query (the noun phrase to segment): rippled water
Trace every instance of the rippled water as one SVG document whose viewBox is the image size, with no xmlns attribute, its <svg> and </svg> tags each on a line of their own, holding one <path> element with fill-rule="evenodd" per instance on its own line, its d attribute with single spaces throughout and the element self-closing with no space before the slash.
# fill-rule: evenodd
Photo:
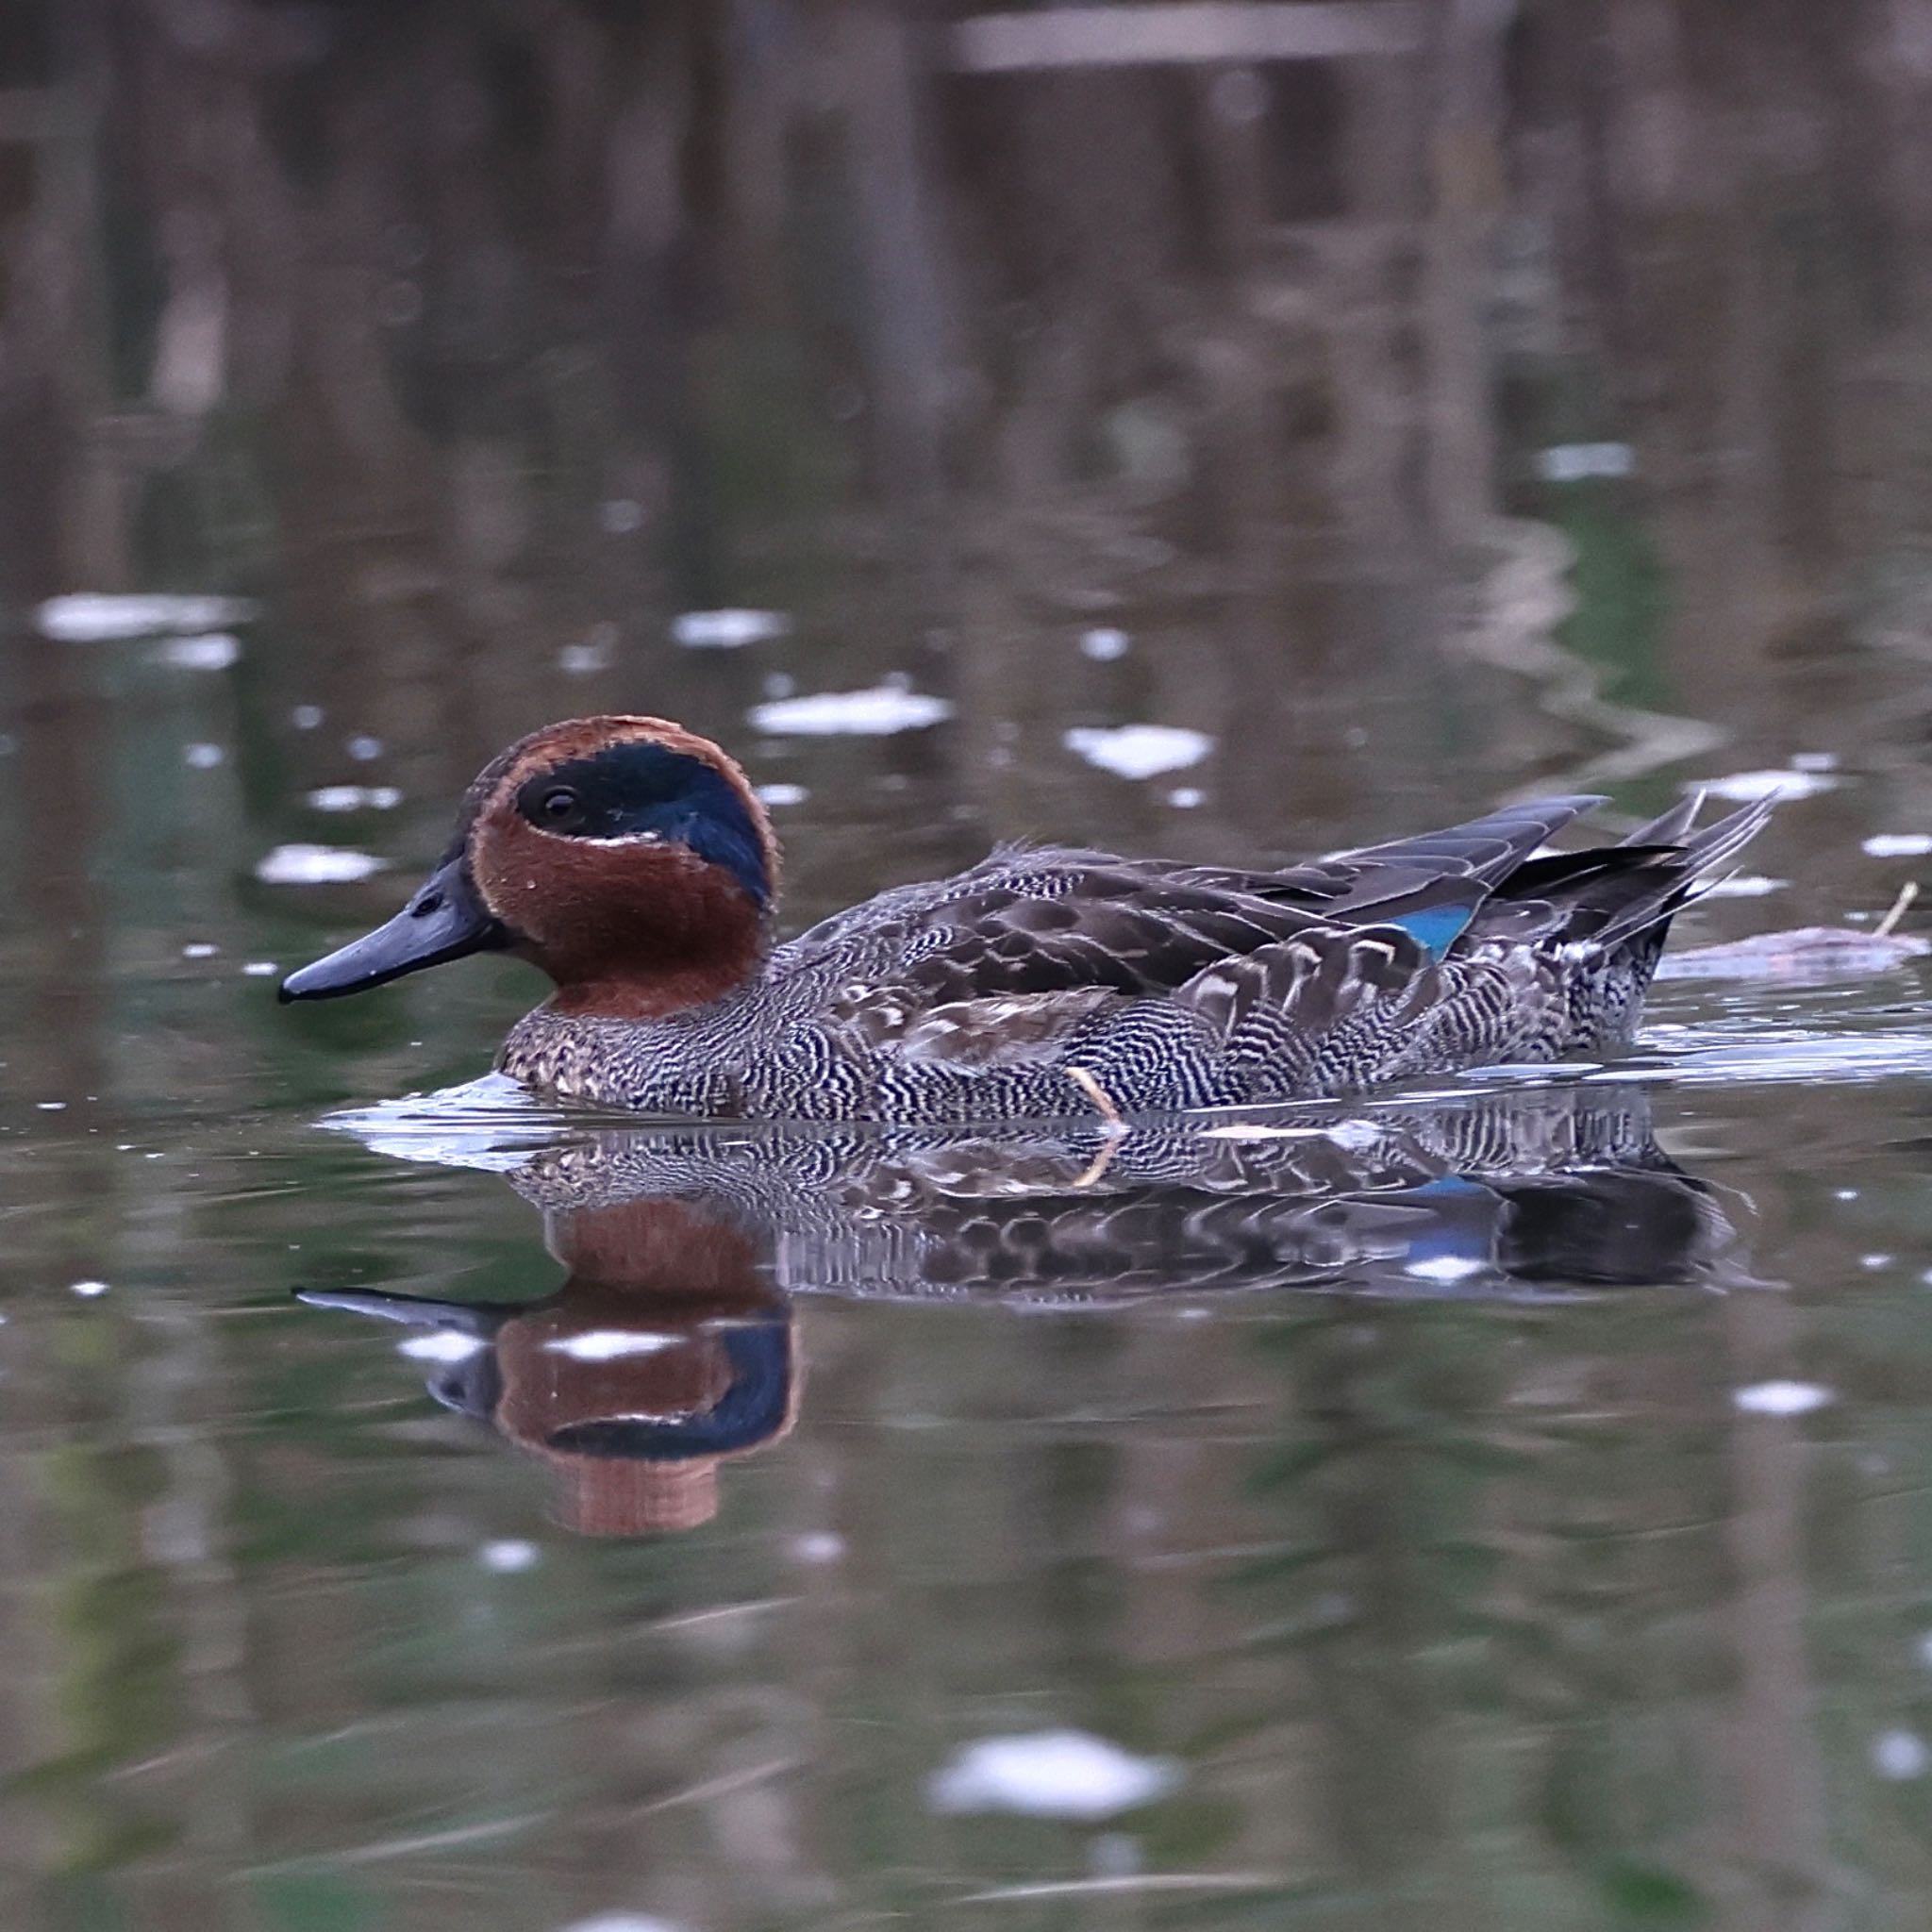
<svg viewBox="0 0 1932 1932">
<path fill-rule="evenodd" d="M 1932 1790 L 1932 1633 L 1922 1466 L 1932 1450 L 1922 969 L 1815 986 L 1674 984 L 1630 1060 L 1552 1079 L 1506 1073 L 1364 1108 L 1240 1116 L 1102 1144 L 629 1129 L 546 1113 L 491 1086 L 406 1103 L 380 1094 L 488 1050 L 491 969 L 319 1016 L 276 1011 L 247 958 L 290 953 L 291 917 L 241 897 L 227 913 L 150 917 L 99 982 L 112 1053 L 81 1089 L 58 1072 L 73 1034 L 26 1039 L 6 1124 L 12 1259 L 0 1332 L 12 1884 L 69 1923 L 166 1924 L 212 1898 L 269 1925 L 812 1924 L 966 1911 L 1009 1922 L 1378 1923 L 1452 1897 L 1505 1924 L 1674 1924 L 1799 1899 L 1832 1923 L 1910 1924 Z M 219 933 L 213 957 L 170 961 L 187 931 Z"/>
<path fill-rule="evenodd" d="M 1347 58 L 994 74 L 1001 31 L 902 39 L 888 7 L 373 8 L 25 2 L 0 18 L 0 1924 L 70 1932 L 734 1932 L 874 1925 L 1920 1932 L 1932 1882 L 1932 927 L 1903 890 L 1932 875 L 1926 8 L 1499 8 L 1315 9 Z M 1491 1071 L 1351 1107 L 970 1136 L 646 1125 L 541 1108 L 485 1076 L 493 1043 L 538 990 L 513 962 L 479 958 L 335 1006 L 278 1009 L 276 974 L 389 913 L 441 848 L 460 789 L 499 744 L 546 720 L 605 708 L 673 714 L 741 754 L 786 841 L 789 925 L 1024 837 L 1251 863 L 1449 822 L 1528 791 L 1602 790 L 1613 831 L 1708 780 L 1726 797 L 1790 793 L 1739 876 L 1678 922 L 1692 961 L 1658 986 L 1637 1048 L 1605 1065 Z"/>
</svg>

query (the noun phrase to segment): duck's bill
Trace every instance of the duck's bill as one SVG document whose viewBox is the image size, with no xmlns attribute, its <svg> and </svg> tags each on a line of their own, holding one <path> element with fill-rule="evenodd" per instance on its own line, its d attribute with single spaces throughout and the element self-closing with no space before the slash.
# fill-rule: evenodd
<svg viewBox="0 0 1932 1932">
<path fill-rule="evenodd" d="M 501 949 L 508 943 L 508 932 L 484 906 L 459 856 L 439 869 L 398 914 L 375 930 L 289 975 L 278 989 L 282 1002 L 334 998 L 365 990 L 420 970 L 485 950 Z"/>
</svg>

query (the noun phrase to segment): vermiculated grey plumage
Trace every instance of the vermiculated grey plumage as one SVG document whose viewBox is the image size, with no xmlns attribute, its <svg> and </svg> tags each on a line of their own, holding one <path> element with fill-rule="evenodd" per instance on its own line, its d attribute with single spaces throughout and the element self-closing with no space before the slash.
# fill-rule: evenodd
<svg viewBox="0 0 1932 1932">
<path fill-rule="evenodd" d="M 1141 1113 L 1342 1095 L 1389 1082 L 1498 1062 L 1544 1062 L 1622 1042 L 1633 1028 L 1671 917 L 1763 824 L 1770 805 L 1760 802 L 1690 837 L 1695 804 L 1669 813 L 1620 846 L 1535 858 L 1544 840 L 1595 800 L 1567 797 L 1513 807 L 1465 824 L 1267 873 L 1183 865 L 1061 849 L 1006 850 L 957 877 L 889 891 L 776 948 L 752 982 L 707 1004 L 652 1022 L 564 1016 L 541 1008 L 513 1029 L 498 1064 L 516 1079 L 568 1095 L 657 1114 L 940 1123 L 1078 1116 L 1093 1084 L 1123 1110 Z"/>
</svg>

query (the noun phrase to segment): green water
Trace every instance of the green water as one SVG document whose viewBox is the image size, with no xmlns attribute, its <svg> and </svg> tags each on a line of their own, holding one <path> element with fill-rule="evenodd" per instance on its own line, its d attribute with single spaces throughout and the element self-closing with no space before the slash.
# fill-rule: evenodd
<svg viewBox="0 0 1932 1932">
<path fill-rule="evenodd" d="M 1615 830 L 1708 779 L 1774 772 L 1796 794 L 1679 944 L 1821 924 L 1872 931 L 1932 853 L 1932 433 L 1922 0 L 1861 8 L 1377 8 L 1389 43 L 1347 58 L 997 75 L 891 8 L 787 0 L 433 7 L 22 0 L 0 17 L 0 1926 L 42 1932 L 764 1932 L 883 1927 L 1923 1932 L 1932 1883 L 1932 1117 L 1924 960 L 1667 983 L 1629 1063 L 1122 1145 L 642 1138 L 442 1089 L 475 1078 L 539 986 L 512 961 L 477 958 L 341 1004 L 279 1009 L 275 976 L 391 913 L 443 848 L 461 789 L 501 744 L 556 717 L 647 710 L 720 738 L 774 801 L 790 926 L 1024 838 L 1248 864 L 1450 822 L 1527 791 L 1603 791 Z M 135 627 L 47 611 L 74 591 L 242 599 Z M 818 736 L 761 706 L 858 691 L 874 730 Z"/>
</svg>

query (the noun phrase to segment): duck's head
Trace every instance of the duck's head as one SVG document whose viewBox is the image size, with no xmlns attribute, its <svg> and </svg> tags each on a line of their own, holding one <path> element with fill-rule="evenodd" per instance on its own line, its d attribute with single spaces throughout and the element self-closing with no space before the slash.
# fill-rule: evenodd
<svg viewBox="0 0 1932 1932">
<path fill-rule="evenodd" d="M 604 716 L 553 724 L 509 747 L 480 773 L 465 796 L 454 841 L 434 872 L 400 912 L 375 930 L 287 977 L 279 991 L 284 1001 L 340 997 L 481 950 L 508 950 L 539 965 L 556 982 L 560 1011 L 625 1018 L 650 1018 L 716 998 L 751 974 L 764 953 L 780 861 L 769 820 L 742 771 L 718 746 L 665 720 L 633 716 Z"/>
</svg>

